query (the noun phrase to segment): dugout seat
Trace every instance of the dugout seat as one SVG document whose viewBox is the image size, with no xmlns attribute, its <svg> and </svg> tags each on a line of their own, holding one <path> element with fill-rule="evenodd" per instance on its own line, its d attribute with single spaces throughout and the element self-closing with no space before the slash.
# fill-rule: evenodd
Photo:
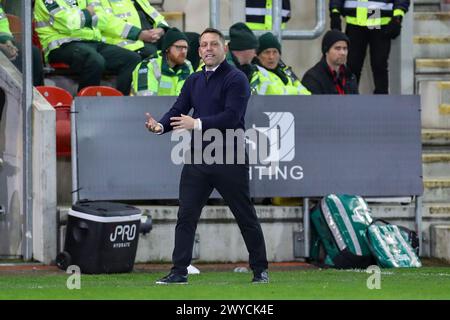
<svg viewBox="0 0 450 320">
<path fill-rule="evenodd" d="M 50 86 L 37 86 L 36 88 L 55 109 L 56 113 L 56 149 L 57 157 L 71 157 L 71 130 L 70 109 L 72 104 L 73 98 L 71 94 L 62 88 Z"/>
<path fill-rule="evenodd" d="M 84 88 L 78 92 L 77 96 L 123 96 L 122 92 L 112 87 L 104 86 L 89 86 Z"/>
<path fill-rule="evenodd" d="M 6 16 L 8 20 L 10 30 L 16 41 L 21 41 L 22 28 L 21 21 L 20 17 L 17 16 L 12 14 L 6 14 Z"/>
</svg>

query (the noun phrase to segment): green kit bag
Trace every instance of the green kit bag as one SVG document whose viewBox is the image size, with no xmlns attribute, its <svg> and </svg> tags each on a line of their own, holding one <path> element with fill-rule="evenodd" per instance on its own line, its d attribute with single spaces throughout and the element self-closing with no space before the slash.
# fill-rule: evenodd
<svg viewBox="0 0 450 320">
<path fill-rule="evenodd" d="M 310 255 L 311 259 L 327 266 L 344 269 L 351 268 L 365 268 L 376 263 L 368 246 L 366 236 L 366 231 L 372 220 L 368 206 L 366 202 L 360 197 L 352 195 L 340 195 L 330 194 L 323 198 L 318 206 L 311 212 L 312 232 L 312 238 Z M 320 261 L 321 245 L 325 254 L 324 261 Z"/>
<path fill-rule="evenodd" d="M 367 228 L 367 239 L 369 247 L 373 254 L 379 266 L 386 268 L 396 268 L 421 267 L 421 263 L 418 256 L 418 246 L 415 247 L 416 240 L 411 237 L 411 231 L 406 228 L 391 224 L 388 223 L 382 220 L 376 220 Z"/>
</svg>

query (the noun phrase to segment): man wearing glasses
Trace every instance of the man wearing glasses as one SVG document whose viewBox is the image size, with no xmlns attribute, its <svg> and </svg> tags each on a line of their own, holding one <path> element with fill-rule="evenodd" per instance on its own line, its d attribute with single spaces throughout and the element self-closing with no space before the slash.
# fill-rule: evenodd
<svg viewBox="0 0 450 320">
<path fill-rule="evenodd" d="M 133 72 L 132 89 L 132 94 L 139 96 L 168 96 L 179 95 L 182 87 L 186 79 L 193 71 L 191 63 L 186 59 L 188 48 L 188 39 L 184 33 L 175 28 L 171 28 L 166 33 L 162 42 L 162 50 L 157 53 L 156 57 L 148 58 L 138 64 Z"/>
</svg>

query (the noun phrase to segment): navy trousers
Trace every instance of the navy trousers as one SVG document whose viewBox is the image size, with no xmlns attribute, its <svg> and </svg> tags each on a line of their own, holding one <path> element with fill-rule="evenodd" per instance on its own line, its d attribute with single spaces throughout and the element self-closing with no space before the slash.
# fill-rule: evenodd
<svg viewBox="0 0 450 320">
<path fill-rule="evenodd" d="M 172 257 L 173 261 L 172 273 L 187 274 L 187 268 L 191 263 L 195 233 L 201 212 L 214 188 L 219 192 L 233 213 L 239 227 L 248 251 L 250 268 L 256 272 L 267 269 L 268 265 L 264 238 L 261 227 L 249 195 L 249 169 L 247 165 L 239 164 L 226 165 L 216 164 L 211 165 L 201 164 L 185 164 L 182 171 L 180 183 L 180 204 L 175 234 L 175 246 Z"/>
</svg>

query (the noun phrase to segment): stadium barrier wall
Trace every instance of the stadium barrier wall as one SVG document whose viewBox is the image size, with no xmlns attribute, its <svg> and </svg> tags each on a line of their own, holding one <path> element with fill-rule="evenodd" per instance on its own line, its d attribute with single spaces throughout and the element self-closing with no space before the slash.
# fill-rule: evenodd
<svg viewBox="0 0 450 320">
<path fill-rule="evenodd" d="M 32 176 L 33 229 L 30 233 L 22 231 L 24 227 L 23 196 L 23 131 L 22 96 L 22 75 L 4 56 L 0 53 L 0 89 L 5 92 L 6 97 L 0 124 L 0 157 L 2 161 L 0 168 L 0 203 L 4 208 L 5 213 L 0 216 L 0 257 L 11 258 L 19 258 L 23 256 L 23 248 L 25 240 L 32 238 L 32 259 L 49 264 L 56 256 L 56 160 L 55 119 L 55 111 L 38 92 L 34 91 L 32 126 Z"/>
<path fill-rule="evenodd" d="M 358 194 L 367 197 L 391 197 L 414 196 L 423 194 L 421 146 L 420 100 L 418 96 L 346 96 L 337 98 L 333 96 L 252 96 L 247 109 L 246 128 L 257 130 L 261 135 L 249 143 L 249 158 L 252 146 L 262 147 L 266 142 L 275 148 L 269 148 L 272 168 L 265 172 L 259 157 L 256 164 L 250 166 L 250 188 L 253 197 L 320 197 L 330 193 Z M 175 97 L 76 97 L 72 112 L 72 156 L 74 201 L 79 199 L 100 200 L 128 200 L 177 199 L 180 173 L 183 165 L 175 164 L 177 151 L 184 138 L 170 133 L 160 136 L 149 133 L 144 125 L 146 112 L 151 112 L 157 120 L 171 107 Z M 277 131 L 279 136 L 274 138 L 266 133 Z"/>
</svg>

